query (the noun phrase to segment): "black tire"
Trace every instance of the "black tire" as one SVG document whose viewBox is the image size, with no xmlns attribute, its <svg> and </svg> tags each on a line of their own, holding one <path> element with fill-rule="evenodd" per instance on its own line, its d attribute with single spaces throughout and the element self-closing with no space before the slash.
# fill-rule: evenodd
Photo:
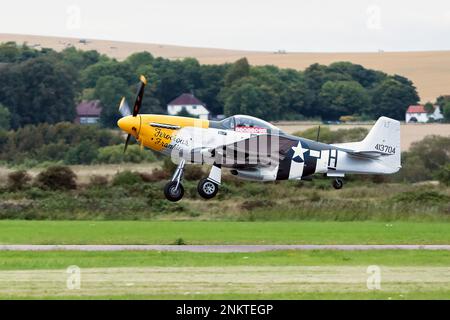
<svg viewBox="0 0 450 320">
<path fill-rule="evenodd" d="M 219 188 L 217 184 L 207 179 L 203 179 L 199 181 L 197 190 L 200 196 L 205 199 L 210 199 L 214 198 L 217 194 Z"/>
<path fill-rule="evenodd" d="M 342 189 L 343 185 L 344 184 L 342 179 L 335 179 L 332 184 L 335 189 L 337 190 Z"/>
<path fill-rule="evenodd" d="M 165 185 L 164 192 L 166 199 L 172 202 L 176 202 L 181 200 L 183 198 L 184 194 L 184 188 L 182 184 L 180 183 L 178 184 L 178 188 L 176 188 L 177 182 L 175 181 L 170 181 Z"/>
</svg>

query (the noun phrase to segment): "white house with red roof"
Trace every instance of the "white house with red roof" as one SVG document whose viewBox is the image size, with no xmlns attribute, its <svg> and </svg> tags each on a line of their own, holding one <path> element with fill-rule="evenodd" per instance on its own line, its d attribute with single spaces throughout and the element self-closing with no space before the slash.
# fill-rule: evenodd
<svg viewBox="0 0 450 320">
<path fill-rule="evenodd" d="M 83 101 L 77 105 L 76 110 L 76 116 L 75 123 L 84 125 L 85 124 L 96 124 L 99 122 L 100 116 L 102 109 L 101 104 L 99 100 L 93 100 L 89 101 Z"/>
<path fill-rule="evenodd" d="M 209 119 L 210 112 L 206 108 L 205 104 L 194 96 L 193 94 L 184 93 L 169 103 L 167 107 L 167 113 L 170 115 L 177 115 L 184 110 L 188 113 L 195 117 L 202 119 Z"/>
<path fill-rule="evenodd" d="M 426 123 L 430 121 L 430 119 L 434 120 L 435 121 L 441 120 L 444 118 L 439 106 L 435 105 L 434 107 L 434 111 L 432 113 L 428 113 L 423 105 L 412 105 L 410 106 L 409 106 L 406 112 L 405 119 L 406 123 Z"/>
</svg>

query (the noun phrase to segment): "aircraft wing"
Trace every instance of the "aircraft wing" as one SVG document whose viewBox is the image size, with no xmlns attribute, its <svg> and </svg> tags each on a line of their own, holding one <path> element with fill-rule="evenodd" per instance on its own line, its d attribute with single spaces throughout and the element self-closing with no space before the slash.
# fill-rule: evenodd
<svg viewBox="0 0 450 320">
<path fill-rule="evenodd" d="M 295 145 L 297 145 L 299 140 L 291 137 L 281 135 L 263 134 L 264 135 L 259 135 L 233 143 L 216 147 L 212 152 L 213 155 L 221 158 L 223 164 L 234 164 L 242 166 L 266 166 L 277 165 L 280 161 L 284 159 L 288 151 Z"/>
</svg>

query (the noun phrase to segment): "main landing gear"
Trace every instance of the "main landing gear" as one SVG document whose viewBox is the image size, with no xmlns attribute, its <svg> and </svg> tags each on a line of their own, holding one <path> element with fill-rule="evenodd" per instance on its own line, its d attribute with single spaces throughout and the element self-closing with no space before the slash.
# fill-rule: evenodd
<svg viewBox="0 0 450 320">
<path fill-rule="evenodd" d="M 200 180 L 197 189 L 200 196 L 205 199 L 212 199 L 217 195 L 221 181 L 221 166 L 214 164 L 211 170 L 210 174 L 207 178 Z M 184 195 L 184 188 L 181 182 L 183 177 L 185 163 L 186 163 L 184 159 L 181 159 L 179 164 L 176 169 L 171 180 L 166 185 L 164 189 L 164 193 L 167 200 L 174 202 L 180 201 Z"/>
<path fill-rule="evenodd" d="M 339 178 L 336 178 L 332 183 L 333 187 L 337 190 L 342 189 L 342 188 L 344 184 L 343 180 Z"/>
<path fill-rule="evenodd" d="M 217 195 L 220 183 L 221 183 L 221 165 L 215 164 L 212 167 L 209 175 L 208 178 L 202 179 L 199 183 L 197 188 L 199 195 L 203 198 L 208 200 L 213 198 Z"/>
<path fill-rule="evenodd" d="M 185 161 L 184 159 L 181 159 L 179 164 L 176 169 L 171 181 L 169 181 L 166 185 L 164 189 L 164 193 L 167 200 L 174 202 L 181 200 L 184 195 L 184 188 L 181 182 L 183 175 L 184 171 Z"/>
<path fill-rule="evenodd" d="M 201 180 L 200 179 L 197 189 L 200 196 L 205 199 L 210 199 L 214 198 L 217 194 L 219 187 L 218 189 L 218 184 L 214 183 L 206 178 Z"/>
</svg>

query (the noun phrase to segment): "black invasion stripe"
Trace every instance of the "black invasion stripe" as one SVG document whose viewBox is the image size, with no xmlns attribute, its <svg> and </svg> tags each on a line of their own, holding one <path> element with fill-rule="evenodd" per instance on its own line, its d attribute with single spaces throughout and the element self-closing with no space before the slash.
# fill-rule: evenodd
<svg viewBox="0 0 450 320">
<path fill-rule="evenodd" d="M 299 141 L 292 140 L 288 140 L 286 144 L 287 145 L 283 145 L 283 148 L 285 148 L 286 152 L 285 156 L 283 160 L 279 161 L 279 165 L 277 173 L 277 180 L 285 180 L 289 179 L 290 172 L 291 168 L 292 160 L 294 154 L 294 150 L 291 148 L 297 145 L 298 145 Z"/>
</svg>

